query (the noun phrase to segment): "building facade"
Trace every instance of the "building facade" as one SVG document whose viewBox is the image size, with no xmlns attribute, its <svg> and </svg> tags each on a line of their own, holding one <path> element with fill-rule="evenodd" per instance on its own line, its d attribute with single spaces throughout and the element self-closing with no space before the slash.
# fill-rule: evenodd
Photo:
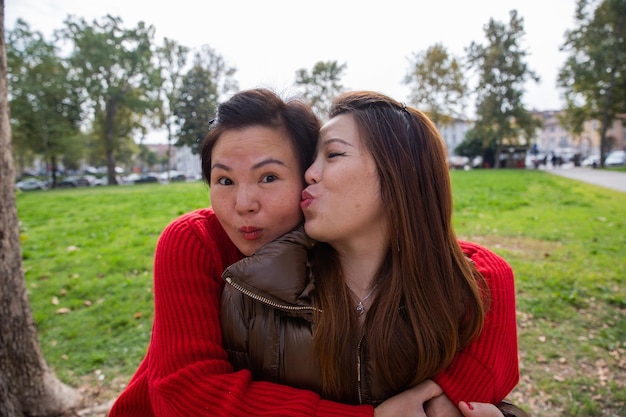
<svg viewBox="0 0 626 417">
<path fill-rule="evenodd" d="M 473 125 L 473 123 L 467 120 L 459 119 L 455 119 L 451 122 L 453 123 L 437 125 L 437 128 L 446 144 L 448 152 L 448 157 L 453 157 L 457 156 L 455 151 L 456 147 L 464 141 L 467 131 L 471 129 Z"/>
<path fill-rule="evenodd" d="M 582 158 L 592 155 L 601 155 L 600 143 L 601 130 L 601 123 L 597 120 L 589 120 L 584 122 L 582 131 L 579 135 L 574 134 L 564 127 L 559 120 L 560 111 L 545 111 L 543 112 L 534 112 L 535 117 L 539 117 L 542 121 L 543 125 L 537 132 L 536 142 L 537 146 L 541 152 L 552 153 L 571 153 L 578 154 Z M 626 149 L 626 114 L 621 114 L 616 117 L 611 126 L 607 129 L 606 136 L 608 139 L 608 148 L 605 152 L 620 149 Z"/>
</svg>

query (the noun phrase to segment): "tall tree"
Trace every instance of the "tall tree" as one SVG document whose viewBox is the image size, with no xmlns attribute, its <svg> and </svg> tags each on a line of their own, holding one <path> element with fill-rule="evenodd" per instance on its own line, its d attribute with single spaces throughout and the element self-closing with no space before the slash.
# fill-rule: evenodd
<svg viewBox="0 0 626 417">
<path fill-rule="evenodd" d="M 237 82 L 232 78 L 237 69 L 228 66 L 222 56 L 208 45 L 203 45 L 200 50 L 195 52 L 191 68 L 183 78 L 179 96 L 175 106 L 175 113 L 180 131 L 176 146 L 189 145 L 194 153 L 198 153 L 200 141 L 209 130 L 210 122 L 216 115 L 217 107 L 222 96 L 238 90 Z"/>
<path fill-rule="evenodd" d="M 57 161 L 75 153 L 81 118 L 80 101 L 76 86 L 72 84 L 69 78 L 69 70 L 65 63 L 58 55 L 57 49 L 53 44 L 46 42 L 41 33 L 31 31 L 27 23 L 20 19 L 13 30 L 8 32 L 7 54 L 8 58 L 10 96 L 12 112 L 11 116 L 15 141 L 21 151 L 27 150 L 43 157 L 46 165 L 51 167 L 53 184 L 56 184 L 56 175 Z"/>
<path fill-rule="evenodd" d="M 566 107 L 564 120 L 574 132 L 581 132 L 585 120 L 592 119 L 600 120 L 601 154 L 601 164 L 604 165 L 604 154 L 610 150 L 611 145 L 606 134 L 617 114 L 626 112 L 626 0 L 578 0 L 575 16 L 577 24 L 576 28 L 566 33 L 566 40 L 562 48 L 570 54 L 559 74 L 558 84 L 565 92 Z"/>
<path fill-rule="evenodd" d="M 318 116 L 324 118 L 327 114 L 333 98 L 345 89 L 341 83 L 341 78 L 347 67 L 345 63 L 340 65 L 335 61 L 319 61 L 314 66 L 310 73 L 307 69 L 300 69 L 296 71 L 296 76 L 295 85 L 303 88 L 303 95 L 309 102 Z"/>
<path fill-rule="evenodd" d="M 173 40 L 165 38 L 162 46 L 157 49 L 157 57 L 161 73 L 162 81 L 160 89 L 160 95 L 162 106 L 160 112 L 160 124 L 165 127 L 167 135 L 168 150 L 167 151 L 167 172 L 168 180 L 171 167 L 171 149 L 174 137 L 177 133 L 175 130 L 176 124 L 175 105 L 180 94 L 182 83 L 183 71 L 186 65 L 189 48 L 179 44 Z"/>
<path fill-rule="evenodd" d="M 516 10 L 511 10 L 509 26 L 491 19 L 484 29 L 487 45 L 472 42 L 466 51 L 469 66 L 477 71 L 479 78 L 475 91 L 477 98 L 476 112 L 477 120 L 474 126 L 475 133 L 474 137 L 482 137 L 486 141 L 484 149 L 495 148 L 495 167 L 500 167 L 500 154 L 504 145 L 511 146 L 530 142 L 539 123 L 525 108 L 522 99 L 524 92 L 524 84 L 529 80 L 539 81 L 539 77 L 527 66 L 525 59 L 527 52 L 519 45 L 524 35 L 523 19 L 519 17 Z"/>
<path fill-rule="evenodd" d="M 118 113 L 123 108 L 130 109 L 130 113 L 145 114 L 157 107 L 156 93 L 159 85 L 158 70 L 152 63 L 152 44 L 154 36 L 154 28 L 140 21 L 134 29 L 125 29 L 120 18 L 107 15 L 101 22 L 95 21 L 90 25 L 85 20 L 70 16 L 65 21 L 66 27 L 57 34 L 72 43 L 73 49 L 70 59 L 76 77 L 83 83 L 85 96 L 93 115 L 102 114 L 104 122 L 101 139 L 104 145 L 108 174 L 108 184 L 117 184 L 115 173 L 115 152 L 119 142 L 119 129 L 115 126 L 119 119 Z"/>
<path fill-rule="evenodd" d="M 403 81 L 407 85 L 411 88 L 409 99 L 412 104 L 423 109 L 437 125 L 451 123 L 455 117 L 462 117 L 466 94 L 468 89 L 460 60 L 450 54 L 443 45 L 438 43 L 419 53 L 414 53 L 409 70 Z"/>
<path fill-rule="evenodd" d="M 12 157 L 8 99 L 7 63 L 4 22 L 4 0 L 0 0 L 0 416 L 45 416 L 60 415 L 71 408 L 78 406 L 81 398 L 77 392 L 59 381 L 48 367 L 42 354 L 38 341 L 34 322 L 28 299 L 22 266 L 22 260 L 14 184 L 15 171 Z"/>
</svg>

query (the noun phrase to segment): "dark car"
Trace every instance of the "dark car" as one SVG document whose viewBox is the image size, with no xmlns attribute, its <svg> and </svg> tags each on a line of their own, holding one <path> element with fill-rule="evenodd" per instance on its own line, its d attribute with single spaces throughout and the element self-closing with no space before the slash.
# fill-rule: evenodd
<svg viewBox="0 0 626 417">
<path fill-rule="evenodd" d="M 150 174 L 144 174 L 134 181 L 135 184 L 148 183 L 154 183 L 159 181 L 158 177 L 156 175 Z"/>
<path fill-rule="evenodd" d="M 65 178 L 57 184 L 58 187 L 63 188 L 87 187 L 94 185 L 96 179 L 95 176 L 87 175 L 82 176 L 69 176 Z"/>
</svg>

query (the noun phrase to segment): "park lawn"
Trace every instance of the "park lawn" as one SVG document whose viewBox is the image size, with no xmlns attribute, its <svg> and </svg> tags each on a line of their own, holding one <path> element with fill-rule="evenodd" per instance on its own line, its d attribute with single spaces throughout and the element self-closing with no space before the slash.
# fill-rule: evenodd
<svg viewBox="0 0 626 417">
<path fill-rule="evenodd" d="M 459 238 L 481 242 L 507 259 L 514 269 L 516 279 L 521 381 L 510 397 L 536 416 L 626 416 L 626 194 L 537 171 L 513 170 L 452 171 L 455 203 L 454 221 Z M 18 193 L 18 204 L 27 287 L 45 358 L 60 378 L 71 385 L 94 384 L 113 396 L 120 392 L 142 359 L 149 341 L 152 318 L 152 256 L 160 231 L 173 219 L 184 212 L 208 205 L 208 191 L 204 183 L 194 182 Z"/>
</svg>

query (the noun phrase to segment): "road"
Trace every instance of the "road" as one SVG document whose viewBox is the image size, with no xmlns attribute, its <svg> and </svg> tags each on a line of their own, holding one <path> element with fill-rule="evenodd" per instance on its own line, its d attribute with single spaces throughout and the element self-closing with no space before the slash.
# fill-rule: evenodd
<svg viewBox="0 0 626 417">
<path fill-rule="evenodd" d="M 619 191 L 626 193 L 626 173 L 602 169 L 597 169 L 582 167 L 566 167 L 550 169 L 550 168 L 546 169 L 546 172 L 604 187 Z"/>
</svg>

